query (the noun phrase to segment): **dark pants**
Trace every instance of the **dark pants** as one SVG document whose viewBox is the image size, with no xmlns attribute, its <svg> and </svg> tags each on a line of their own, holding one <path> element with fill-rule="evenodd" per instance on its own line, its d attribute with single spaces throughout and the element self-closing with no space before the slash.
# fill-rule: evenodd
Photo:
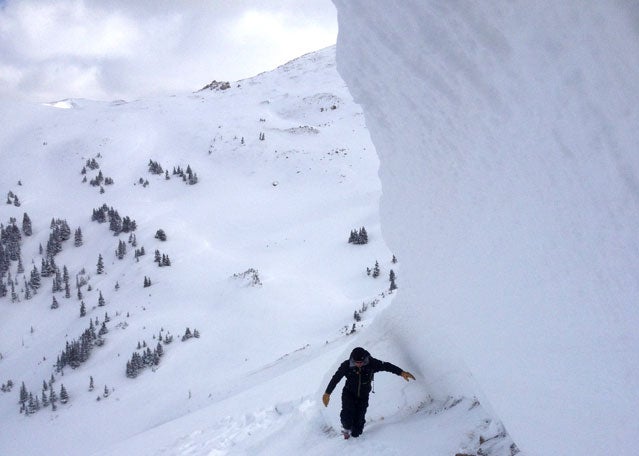
<svg viewBox="0 0 639 456">
<path fill-rule="evenodd" d="M 362 433 L 365 422 L 365 416 L 368 405 L 368 395 L 363 395 L 359 398 L 343 390 L 342 393 L 342 409 L 340 415 L 341 423 L 344 429 L 350 430 L 353 437 L 357 437 Z"/>
</svg>

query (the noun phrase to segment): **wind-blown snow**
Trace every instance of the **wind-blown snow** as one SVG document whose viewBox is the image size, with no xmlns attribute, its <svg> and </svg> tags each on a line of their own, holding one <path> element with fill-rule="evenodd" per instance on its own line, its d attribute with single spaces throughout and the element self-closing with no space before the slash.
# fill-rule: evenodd
<svg viewBox="0 0 639 456">
<path fill-rule="evenodd" d="M 396 338 L 396 347 L 426 378 L 432 391 L 482 391 L 517 443 L 527 454 L 635 455 L 639 423 L 635 409 L 639 403 L 639 238 L 639 47 L 637 2 L 429 2 L 410 0 L 400 2 L 335 0 L 339 16 L 338 68 L 363 111 L 380 159 L 382 229 L 387 244 L 402 260 L 402 291 L 393 303 L 392 322 L 375 321 L 380 333 Z M 460 367 L 459 355 L 470 370 Z M 462 372 L 471 372 L 475 385 Z"/>
</svg>

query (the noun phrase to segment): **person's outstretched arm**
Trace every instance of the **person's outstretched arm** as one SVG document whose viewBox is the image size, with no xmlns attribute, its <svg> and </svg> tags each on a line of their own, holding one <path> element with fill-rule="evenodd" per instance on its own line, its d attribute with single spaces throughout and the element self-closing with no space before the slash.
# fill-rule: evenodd
<svg viewBox="0 0 639 456">
<path fill-rule="evenodd" d="M 390 372 L 402 377 L 407 381 L 411 379 L 415 380 L 415 377 L 409 372 L 405 371 L 399 367 L 391 363 L 371 358 L 372 367 L 375 372 L 382 371 Z"/>
</svg>

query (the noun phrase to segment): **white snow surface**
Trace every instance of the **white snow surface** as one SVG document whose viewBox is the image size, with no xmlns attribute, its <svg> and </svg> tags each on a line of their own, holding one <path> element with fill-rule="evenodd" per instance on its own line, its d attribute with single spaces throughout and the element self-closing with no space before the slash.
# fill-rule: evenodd
<svg viewBox="0 0 639 456">
<path fill-rule="evenodd" d="M 9 265 L 15 296 L 0 297 L 0 383 L 14 382 L 11 392 L 0 392 L 0 455 L 239 455 L 326 454 L 387 455 L 478 453 L 509 456 L 515 447 L 498 419 L 477 400 L 474 388 L 459 388 L 438 378 L 455 378 L 467 385 L 468 373 L 449 348 L 430 337 L 431 292 L 416 300 L 415 287 L 403 301 L 395 300 L 409 283 L 400 256 L 397 264 L 380 234 L 378 159 L 363 118 L 336 69 L 334 47 L 295 60 L 271 72 L 230 84 L 230 88 L 133 101 L 98 102 L 76 98 L 43 104 L 4 102 L 0 103 L 0 221 L 6 229 L 13 217 L 21 228 L 24 212 L 32 220 L 33 234 L 21 238 L 22 273 L 16 260 Z M 344 442 L 339 433 L 339 388 L 326 409 L 319 401 L 332 373 L 357 344 L 415 374 L 417 381 L 408 383 L 391 374 L 377 374 L 364 435 Z M 39 293 L 27 300 L 24 285 L 34 267 L 41 268 L 40 244 L 46 248 L 52 219 L 65 219 L 73 232 L 54 259 L 58 268 L 68 267 L 72 294 L 54 293 L 60 308 L 52 309 L 52 278 L 43 278 Z M 57 374 L 53 365 L 67 343 L 77 340 L 92 320 L 100 328 L 107 312 L 110 319 L 104 345 L 94 348 L 86 362 Z M 38 397 L 53 373 L 58 394 L 63 383 L 71 401 L 25 416 L 18 403 L 21 384 Z M 144 247 L 147 254 L 135 261 L 128 233 L 116 235 L 105 225 L 91 220 L 92 211 L 105 204 L 137 222 L 137 248 Z M 135 378 L 125 377 L 125 366 L 140 342 L 154 350 L 160 333 L 174 336 L 156 368 L 146 368 Z M 89 181 L 101 172 L 115 181 L 102 192 L 82 180 L 81 170 L 89 159 L 96 159 L 100 169 L 86 169 Z M 200 181 L 188 186 L 170 171 L 190 166 Z M 370 239 L 367 245 L 347 244 L 350 231 L 364 226 Z M 88 316 L 81 317 L 75 279 L 88 281 L 81 289 Z M 169 171 L 169 179 L 148 172 L 150 159 Z M 153 260 L 155 249 L 170 257 L 171 265 L 160 268 Z M 389 270 L 397 272 L 398 291 L 389 294 Z M 180 341 L 187 327 L 199 330 L 200 337 Z M 365 272 L 378 261 L 382 275 L 375 280 Z M 74 247 L 73 230 L 81 228 L 84 245 Z M 128 245 L 123 259 L 114 255 L 120 240 Z M 407 256 L 421 235 L 401 247 Z M 105 274 L 97 274 L 98 254 L 104 258 Z M 494 363 L 508 365 L 511 361 L 496 353 Z M 166 231 L 167 241 L 154 238 L 158 228 Z M 353 334 L 354 312 L 364 310 Z M 107 305 L 97 306 L 100 291 Z M 95 390 L 89 391 L 89 377 L 94 378 Z M 146 277 L 153 285 L 142 287 Z"/>
<path fill-rule="evenodd" d="M 402 261 L 402 287 L 383 329 L 397 338 L 395 345 L 432 390 L 466 395 L 469 390 L 481 391 L 482 404 L 491 406 L 523 453 L 539 455 L 636 455 L 639 430 L 639 233 L 639 5 L 636 1 L 560 2 L 549 1 L 519 2 L 496 0 L 488 2 L 430 1 L 334 0 L 338 10 L 339 32 L 337 47 L 338 69 L 361 108 L 380 159 L 382 231 L 388 246 Z"/>
</svg>

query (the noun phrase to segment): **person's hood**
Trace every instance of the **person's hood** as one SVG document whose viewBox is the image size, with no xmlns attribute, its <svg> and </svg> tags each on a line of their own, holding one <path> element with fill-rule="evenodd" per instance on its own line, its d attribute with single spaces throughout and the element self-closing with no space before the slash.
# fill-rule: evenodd
<svg viewBox="0 0 639 456">
<path fill-rule="evenodd" d="M 365 363 L 362 365 L 367 365 L 370 360 L 370 353 L 361 347 L 357 347 L 352 350 L 349 360 L 350 367 L 354 367 L 356 361 L 362 361 Z"/>
</svg>

